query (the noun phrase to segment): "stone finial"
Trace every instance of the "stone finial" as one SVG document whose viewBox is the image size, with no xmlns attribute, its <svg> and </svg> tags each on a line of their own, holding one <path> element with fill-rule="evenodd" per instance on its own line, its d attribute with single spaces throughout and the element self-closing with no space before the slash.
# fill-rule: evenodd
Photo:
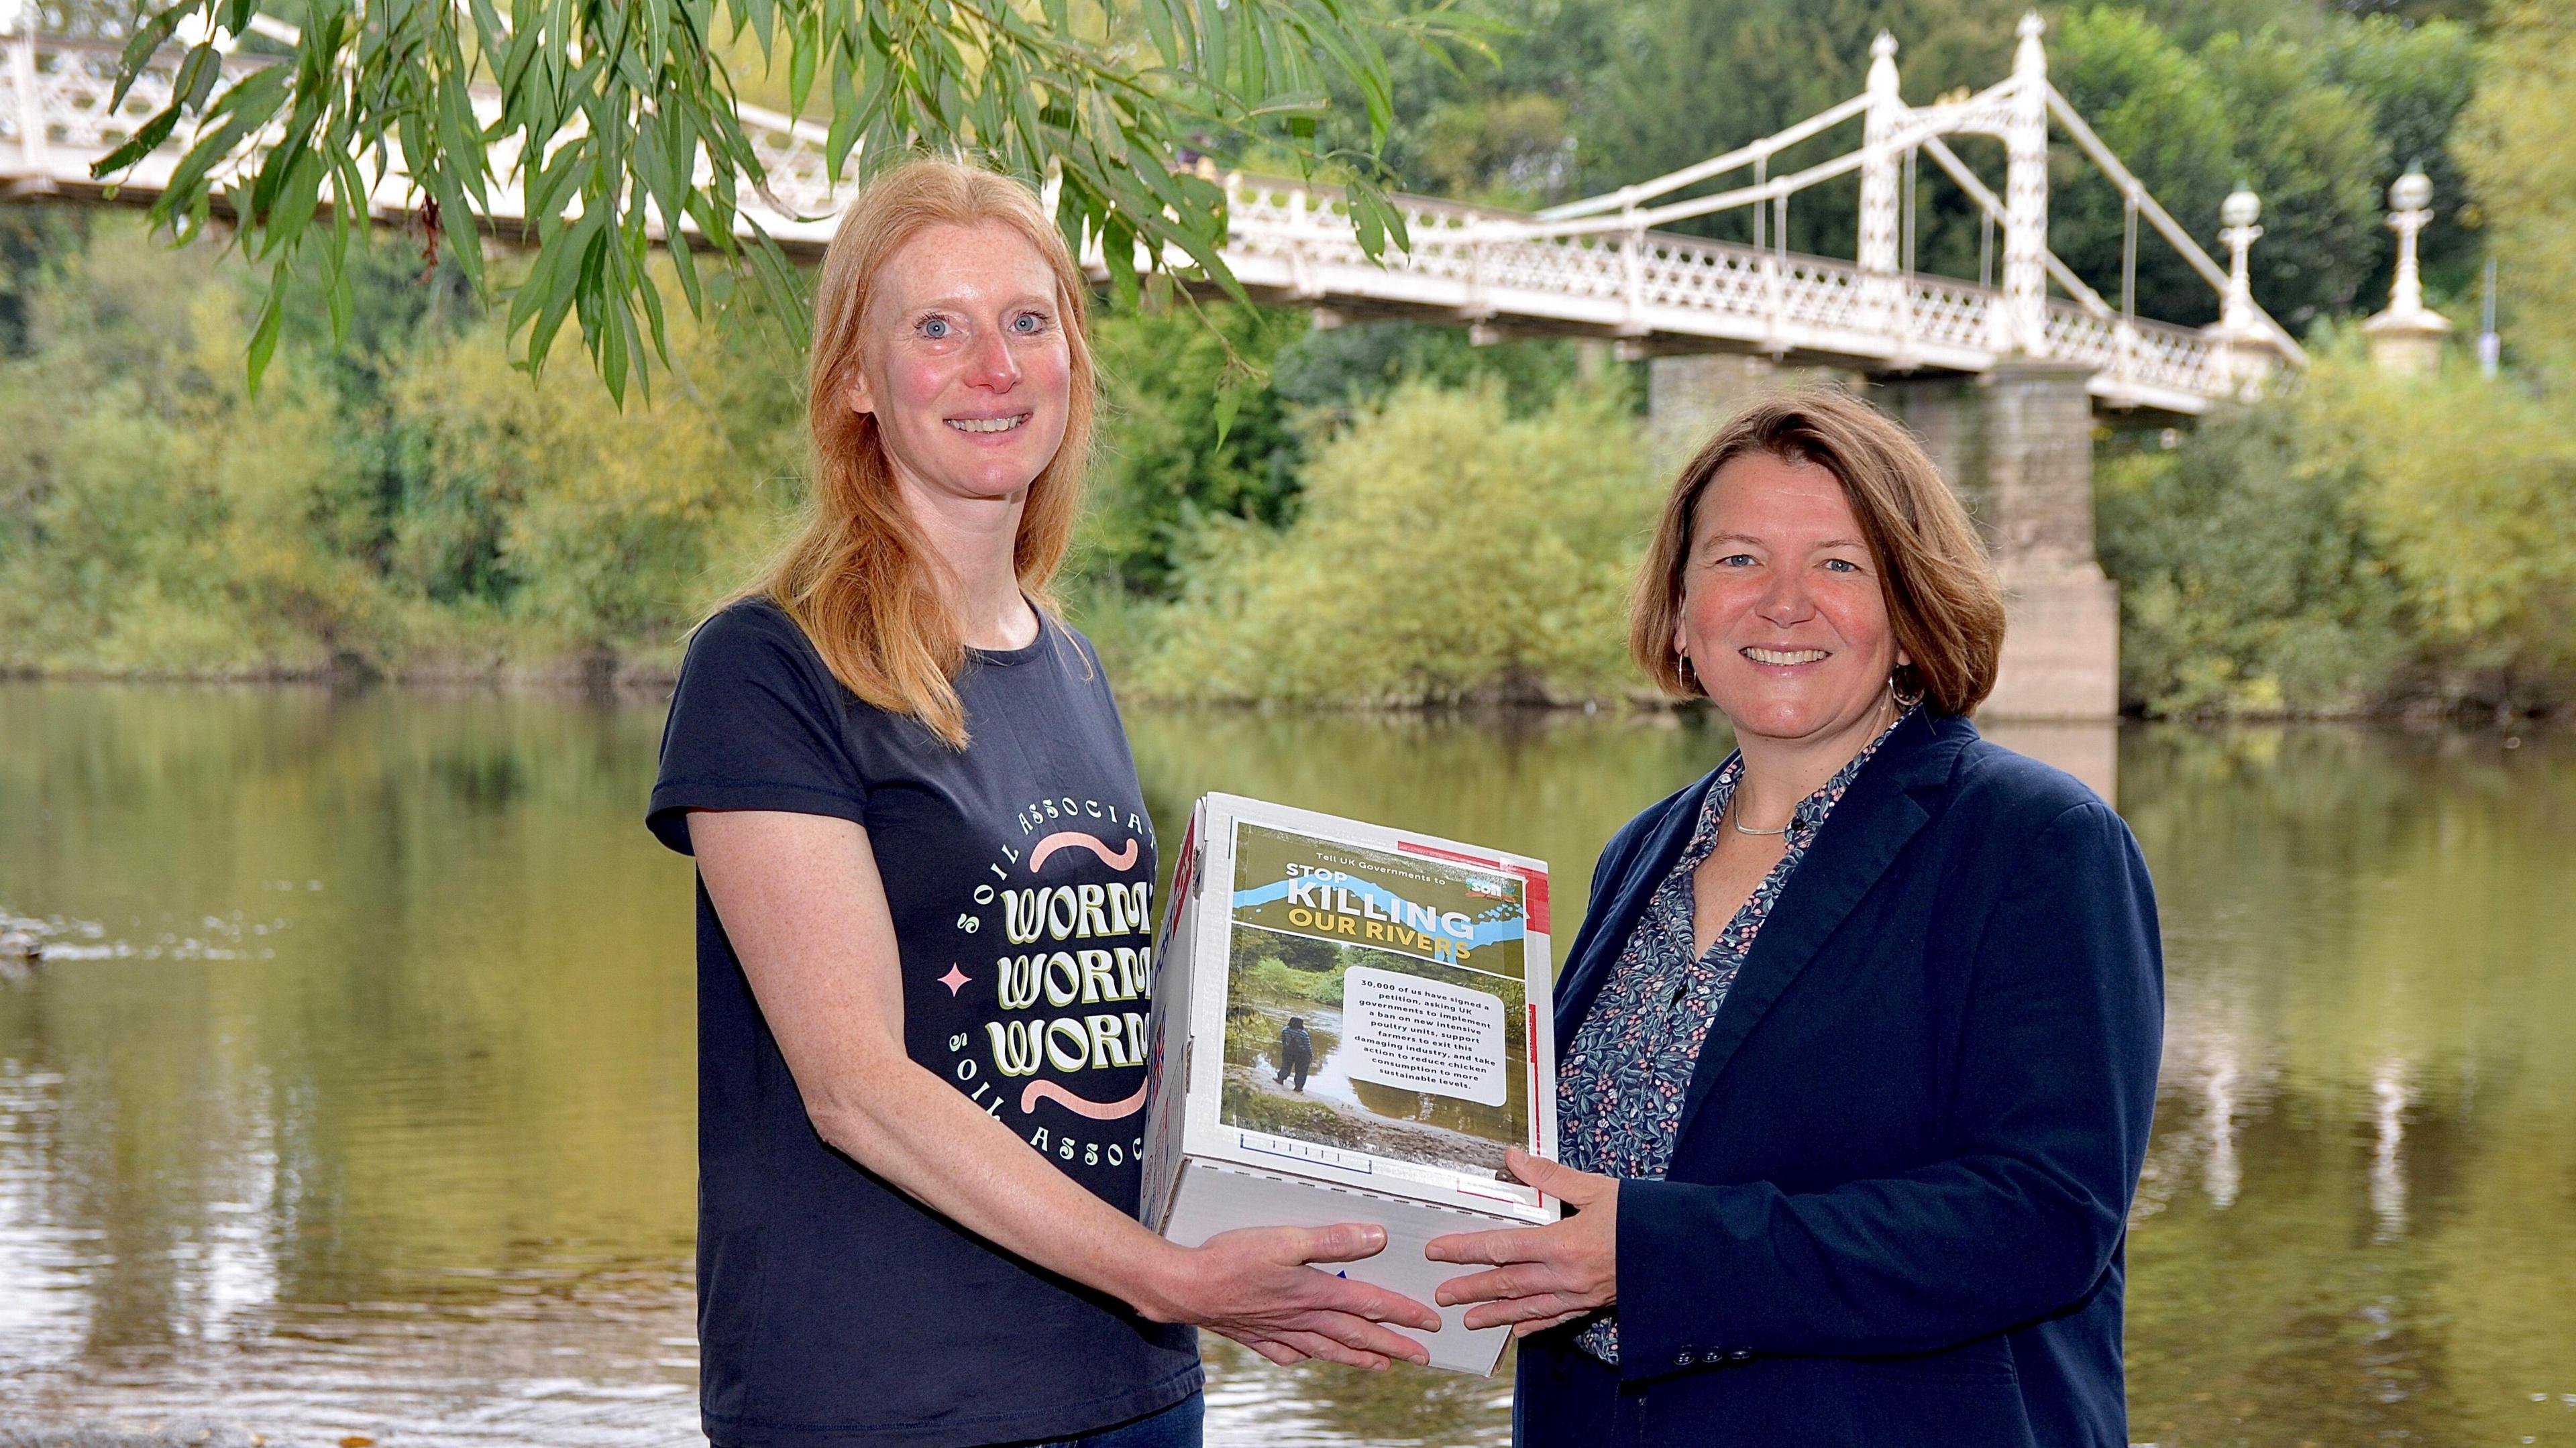
<svg viewBox="0 0 2576 1448">
<path fill-rule="evenodd" d="M 2250 293 L 2250 247 L 2262 235 L 2260 198 L 2248 188 L 2241 185 L 2221 202 L 2219 238 L 2230 250 L 2230 276 L 2223 296 L 2220 320 L 2202 331 L 2218 351 L 2221 366 L 2233 379 L 2240 395 L 2251 396 L 2279 360 L 2275 337 L 2265 325 Z"/>
<path fill-rule="evenodd" d="M 2260 215 L 2260 200 L 2250 189 L 2241 186 L 2222 201 L 2220 239 L 2230 248 L 2231 262 L 2229 284 L 2223 301 L 2221 325 L 2233 332 L 2252 334 L 2259 330 L 2250 293 L 2250 247 L 2264 232 L 2257 223 Z"/>
<path fill-rule="evenodd" d="M 2035 10 L 2025 14 L 2017 25 L 2018 44 L 2016 52 L 2015 71 L 2017 76 L 2044 76 L 2046 69 L 2045 55 L 2042 40 L 2046 24 Z"/>
<path fill-rule="evenodd" d="M 1867 90 L 1874 95 L 1895 95 L 1899 89 L 1899 75 L 1895 60 L 1898 50 L 1898 44 L 1893 35 L 1882 29 L 1872 42 L 1870 50 L 1872 62 L 1867 73 Z"/>
<path fill-rule="evenodd" d="M 2431 219 L 2432 184 L 2419 167 L 2412 167 L 2389 187 L 2388 198 L 2392 208 L 2386 224 L 2399 235 L 2399 248 L 2388 308 L 2365 322 L 2363 328 L 2371 361 L 2376 369 L 2391 376 L 2424 376 L 2438 371 L 2444 340 L 2453 327 L 2447 318 L 2423 306 L 2418 258 L 2418 238 L 2421 230 Z"/>
</svg>

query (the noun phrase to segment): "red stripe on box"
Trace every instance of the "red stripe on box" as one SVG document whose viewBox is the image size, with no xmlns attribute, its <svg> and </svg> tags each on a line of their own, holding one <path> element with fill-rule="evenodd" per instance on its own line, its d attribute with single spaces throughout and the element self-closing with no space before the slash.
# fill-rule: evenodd
<svg viewBox="0 0 2576 1448">
<path fill-rule="evenodd" d="M 1550 907 L 1548 877 L 1544 871 L 1515 869 L 1514 873 L 1519 875 L 1525 882 L 1525 912 L 1529 928 L 1541 934 L 1552 934 L 1550 923 Z"/>
<path fill-rule="evenodd" d="M 1410 853 L 1462 863 L 1471 864 L 1499 871 L 1505 868 L 1498 859 L 1456 852 L 1399 838 L 1398 847 L 1400 852 Z"/>
<path fill-rule="evenodd" d="M 1194 812 L 1183 836 L 1180 854 L 1175 866 L 1175 876 L 1170 899 L 1165 902 L 1163 932 L 1166 948 L 1193 881 L 1194 870 L 1196 816 Z"/>
<path fill-rule="evenodd" d="M 1525 882 L 1524 905 L 1526 923 L 1532 931 L 1551 935 L 1548 878 L 1544 871 L 1504 863 L 1498 859 L 1478 856 L 1399 839 L 1398 851 L 1477 866 L 1516 876 Z"/>
<path fill-rule="evenodd" d="M 1545 1155 L 1546 1145 L 1540 1138 L 1541 1113 L 1536 1099 L 1541 1084 L 1536 1045 L 1538 1010 L 1536 1002 L 1525 1002 L 1526 1022 L 1525 1041 L 1531 1099 L 1529 1118 L 1529 1149 L 1533 1155 Z M 1544 1206 L 1545 1196 L 1541 1194 L 1540 1205 Z"/>
</svg>

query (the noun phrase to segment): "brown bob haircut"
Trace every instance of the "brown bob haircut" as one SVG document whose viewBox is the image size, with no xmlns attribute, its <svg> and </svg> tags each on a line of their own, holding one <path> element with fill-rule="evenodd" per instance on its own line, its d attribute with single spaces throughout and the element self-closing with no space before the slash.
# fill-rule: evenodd
<svg viewBox="0 0 2576 1448">
<path fill-rule="evenodd" d="M 1823 468 L 1839 481 L 1879 572 L 1895 641 L 1911 662 L 1897 669 L 1895 685 L 1944 715 L 1967 715 L 1992 692 L 2006 623 L 2001 586 L 1968 514 L 1910 432 L 1868 404 L 1838 388 L 1819 386 L 1764 396 L 1730 419 L 1682 470 L 1661 514 L 1631 602 L 1632 657 L 1667 695 L 1692 698 L 1704 692 L 1683 674 L 1673 643 L 1684 604 L 1684 576 L 1699 502 L 1721 468 L 1737 458 L 1757 453 Z"/>
</svg>

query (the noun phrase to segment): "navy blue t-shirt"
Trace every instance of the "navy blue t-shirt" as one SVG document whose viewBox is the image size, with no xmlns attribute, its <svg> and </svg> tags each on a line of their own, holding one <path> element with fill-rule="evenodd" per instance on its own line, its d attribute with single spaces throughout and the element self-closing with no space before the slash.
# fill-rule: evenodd
<svg viewBox="0 0 2576 1448">
<path fill-rule="evenodd" d="M 908 1055 L 1006 1124 L 1057 1167 L 1124 1213 L 1138 1209 L 1155 842 L 1119 715 L 1088 640 L 1043 614 L 1037 641 L 1019 651 L 973 651 L 957 683 L 972 741 L 957 752 L 918 721 L 864 704 L 833 677 L 801 629 L 773 601 L 753 598 L 723 610 L 693 637 L 672 703 L 648 823 L 664 844 L 688 852 L 687 810 L 773 810 L 847 818 L 866 828 L 899 942 Z M 699 1321 L 704 1428 L 727 1448 L 900 1444 L 938 1448 L 1074 1435 L 1158 1411 L 1201 1385 L 1194 1329 L 1145 1322 L 1119 1301 L 1043 1271 L 913 1201 L 819 1139 L 702 883 L 697 891 L 700 1115 Z"/>
</svg>

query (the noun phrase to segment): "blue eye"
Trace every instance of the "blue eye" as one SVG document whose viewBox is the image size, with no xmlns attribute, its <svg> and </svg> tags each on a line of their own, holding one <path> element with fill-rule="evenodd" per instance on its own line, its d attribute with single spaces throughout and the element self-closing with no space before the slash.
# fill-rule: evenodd
<svg viewBox="0 0 2576 1448">
<path fill-rule="evenodd" d="M 1839 571 L 1856 573 L 1860 571 L 1858 565 L 1850 560 L 1840 559 L 1828 559 L 1825 564 L 1827 568 Z"/>
<path fill-rule="evenodd" d="M 1022 313 L 1012 321 L 1014 330 L 1023 335 L 1036 335 L 1045 329 L 1045 319 L 1038 313 Z"/>
<path fill-rule="evenodd" d="M 1721 558 L 1716 561 L 1717 566 L 1725 567 L 1742 566 L 1752 566 L 1758 562 L 1749 554 L 1738 553 Z"/>
<path fill-rule="evenodd" d="M 926 320 L 920 324 L 920 330 L 924 336 L 933 340 L 941 340 L 947 338 L 952 326 L 946 319 L 934 317 Z"/>
</svg>

